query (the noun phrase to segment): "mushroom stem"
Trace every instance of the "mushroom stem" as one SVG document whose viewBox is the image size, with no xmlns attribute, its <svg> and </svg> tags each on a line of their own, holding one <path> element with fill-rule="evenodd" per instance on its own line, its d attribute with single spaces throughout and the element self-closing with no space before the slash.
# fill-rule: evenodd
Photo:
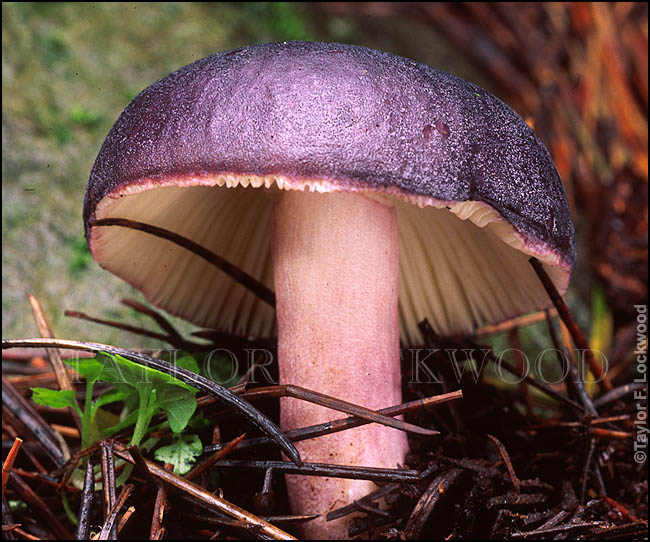
<svg viewBox="0 0 650 542">
<path fill-rule="evenodd" d="M 390 204 L 371 199 L 359 193 L 317 193 L 286 191 L 274 203 L 272 226 L 273 260 L 279 334 L 278 351 L 281 383 L 299 385 L 376 410 L 401 402 L 398 314 L 398 231 L 396 210 Z M 298 448 L 304 461 L 394 468 L 403 462 L 408 446 L 405 433 L 383 426 L 369 425 L 299 443 Z M 295 513 L 323 515 L 304 526 L 303 535 L 311 539 L 348 538 L 348 518 L 326 523 L 326 513 L 363 496 L 376 488 L 373 482 L 287 475 L 288 494 Z M 281 403 L 281 425 L 284 430 L 325 422 L 338 417 L 335 411 L 287 397 Z"/>
</svg>

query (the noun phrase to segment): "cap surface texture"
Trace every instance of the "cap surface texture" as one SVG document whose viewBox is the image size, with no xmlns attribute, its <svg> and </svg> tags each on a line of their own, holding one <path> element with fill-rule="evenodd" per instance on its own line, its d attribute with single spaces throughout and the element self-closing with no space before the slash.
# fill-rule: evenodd
<svg viewBox="0 0 650 542">
<path fill-rule="evenodd" d="M 192 238 L 273 288 L 268 223 L 274 194 L 279 190 L 361 191 L 397 207 L 400 232 L 400 327 L 407 343 L 418 339 L 417 322 L 426 316 L 440 333 L 457 333 L 546 306 L 549 302 L 526 260 L 531 255 L 541 260 L 561 292 L 566 289 L 575 258 L 574 233 L 566 196 L 549 154 L 537 136 L 515 112 L 490 93 L 462 79 L 402 57 L 357 46 L 337 44 L 292 42 L 252 46 L 212 55 L 180 69 L 148 87 L 130 103 L 113 126 L 93 166 L 84 204 L 85 229 L 94 256 L 100 264 L 142 290 L 152 302 L 197 324 L 243 334 L 271 335 L 274 331 L 274 312 L 227 276 L 168 241 L 119 227 L 89 227 L 93 219 L 119 217 L 150 223 Z"/>
</svg>

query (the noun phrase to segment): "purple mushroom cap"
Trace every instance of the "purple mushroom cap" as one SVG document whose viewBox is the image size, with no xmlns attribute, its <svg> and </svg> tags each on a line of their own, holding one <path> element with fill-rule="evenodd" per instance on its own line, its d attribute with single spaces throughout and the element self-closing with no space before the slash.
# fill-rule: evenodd
<svg viewBox="0 0 650 542">
<path fill-rule="evenodd" d="M 140 288 L 151 301 L 198 324 L 238 333 L 273 334 L 274 313 L 244 288 L 179 247 L 141 232 L 89 226 L 92 220 L 110 217 L 129 218 L 172 230 L 206 246 L 272 288 L 267 223 L 274 190 L 360 191 L 397 205 L 400 218 L 400 328 L 406 342 L 416 341 L 418 321 L 427 316 L 440 333 L 461 332 L 547 306 L 548 300 L 526 262 L 529 256 L 538 257 L 561 292 L 566 290 L 575 259 L 574 230 L 564 189 L 547 149 L 523 119 L 502 101 L 470 82 L 406 58 L 357 46 L 331 43 L 286 42 L 256 45 L 209 56 L 168 75 L 143 91 L 124 109 L 102 146 L 91 173 L 84 204 L 85 233 L 98 263 Z"/>
</svg>

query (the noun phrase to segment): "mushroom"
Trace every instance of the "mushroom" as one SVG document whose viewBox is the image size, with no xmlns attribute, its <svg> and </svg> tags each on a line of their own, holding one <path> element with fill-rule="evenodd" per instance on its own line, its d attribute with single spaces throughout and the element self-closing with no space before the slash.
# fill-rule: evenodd
<svg viewBox="0 0 650 542">
<path fill-rule="evenodd" d="M 527 259 L 537 257 L 560 292 L 566 291 L 575 258 L 574 233 L 566 196 L 549 153 L 527 124 L 503 102 L 470 82 L 402 57 L 357 46 L 328 43 L 285 42 L 251 46 L 212 55 L 172 73 L 144 90 L 126 107 L 105 140 L 91 172 L 84 205 L 85 233 L 96 261 L 143 292 L 153 304 L 202 326 L 239 334 L 271 337 L 277 330 L 280 382 L 302 386 L 376 410 L 401 402 L 400 339 L 405 346 L 418 342 L 418 323 L 426 317 L 440 335 L 472 332 L 476 327 L 549 306 L 549 301 Z M 394 429 L 374 424 L 299 443 L 304 461 L 394 468 L 404 463 L 408 445 L 405 434 Z M 325 513 L 364 495 L 374 488 L 370 482 L 288 475 L 288 494 L 295 513 Z M 174 232 L 214 252 L 276 293 L 278 311 L 238 282 L 183 247 L 145 231 L 97 225 L 110 218 L 130 219 Z M 286 430 L 340 417 L 333 411 L 294 399 L 281 401 L 281 426 Z M 306 525 L 303 533 L 311 538 L 346 538 L 347 521 L 325 522 L 323 517 Z"/>
</svg>

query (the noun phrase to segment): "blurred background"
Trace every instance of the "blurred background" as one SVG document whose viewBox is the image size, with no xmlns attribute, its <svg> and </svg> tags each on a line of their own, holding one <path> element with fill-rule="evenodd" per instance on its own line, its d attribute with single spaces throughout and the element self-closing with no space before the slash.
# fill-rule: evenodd
<svg viewBox="0 0 650 542">
<path fill-rule="evenodd" d="M 144 316 L 120 304 L 121 297 L 143 299 L 127 285 L 101 269 L 91 260 L 83 234 L 81 207 L 87 178 L 102 141 L 120 112 L 139 91 L 170 72 L 211 53 L 260 42 L 291 40 L 332 41 L 358 44 L 399 54 L 456 74 L 491 91 L 515 109 L 532 125 L 553 155 L 571 203 L 578 236 L 579 261 L 568 297 L 571 308 L 597 348 L 615 357 L 629 354 L 634 343 L 634 303 L 647 303 L 648 271 L 648 59 L 648 3 L 299 3 L 4 3 L 2 9 L 2 338 L 36 337 L 37 333 L 26 297 L 28 291 L 40 298 L 57 337 L 113 343 L 125 347 L 146 346 L 146 339 L 64 316 L 65 309 L 152 327 Z"/>
</svg>

